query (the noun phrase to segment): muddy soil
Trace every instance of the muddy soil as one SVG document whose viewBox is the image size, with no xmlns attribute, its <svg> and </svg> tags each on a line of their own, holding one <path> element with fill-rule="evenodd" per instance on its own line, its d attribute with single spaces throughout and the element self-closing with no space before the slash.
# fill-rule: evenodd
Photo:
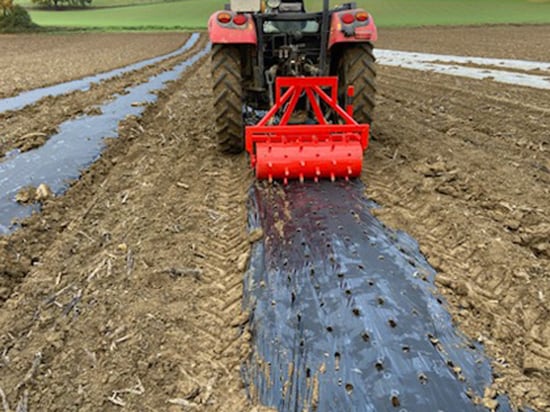
<svg viewBox="0 0 550 412">
<path fill-rule="evenodd" d="M 377 213 L 390 226 L 407 231 L 419 241 L 422 250 L 439 274 L 437 279 L 440 289 L 450 302 L 451 310 L 460 329 L 485 344 L 497 375 L 496 381 L 501 391 L 509 393 L 516 404 L 528 404 L 540 411 L 550 411 L 550 331 L 548 299 L 550 295 L 550 126 L 550 103 L 548 92 L 416 71 L 381 67 L 378 82 L 380 92 L 372 143 L 367 155 L 363 180 L 368 186 L 367 195 L 383 206 Z M 464 55 L 470 51 L 451 42 L 448 52 Z M 492 55 L 503 57 L 519 57 L 514 53 L 508 53 L 502 47 Z M 536 58 L 538 52 L 527 49 L 520 52 L 521 57 Z"/>
<path fill-rule="evenodd" d="M 209 65 L 205 64 L 199 71 L 194 70 L 164 92 L 158 104 L 148 109 L 142 120 L 130 119 L 120 126 L 121 139 L 111 141 L 106 154 L 63 197 L 46 202 L 43 214 L 31 217 L 22 230 L 2 241 L 2 254 L 0 330 L 0 385 L 12 407 L 25 398 L 32 410 L 180 410 L 197 407 L 201 410 L 249 410 L 240 377 L 240 366 L 247 352 L 249 335 L 241 333 L 247 318 L 241 314 L 242 277 L 249 246 L 246 230 L 246 194 L 252 179 L 244 157 L 221 157 L 214 151 Z"/>
<path fill-rule="evenodd" d="M 142 83 L 155 74 L 171 69 L 175 65 L 204 46 L 208 40 L 204 34 L 194 47 L 186 53 L 166 60 L 159 64 L 148 67 L 92 85 L 89 91 L 78 91 L 55 97 L 46 97 L 35 104 L 20 110 L 0 113 L 0 122 L 2 126 L 2 136 L 0 136 L 0 158 L 16 148 L 22 152 L 36 148 L 44 144 L 53 133 L 57 132 L 57 126 L 68 119 L 84 114 L 100 114 L 99 105 L 114 95 L 123 93 L 126 88 Z M 188 35 L 182 35 L 185 40 Z"/>
<path fill-rule="evenodd" d="M 550 25 L 501 25 L 497 26 L 430 27 L 408 28 L 383 28 L 379 30 L 379 40 L 376 46 L 380 48 L 407 51 L 419 51 L 427 53 L 446 54 L 455 54 L 465 56 L 518 59 L 541 61 L 549 61 Z"/>
<path fill-rule="evenodd" d="M 240 312 L 242 279 L 250 246 L 246 234 L 246 201 L 252 177 L 244 156 L 227 157 L 216 154 L 208 62 L 199 70 L 192 70 L 170 87 L 140 120 L 130 118 L 120 126 L 121 138 L 111 141 L 105 154 L 64 196 L 46 201 L 43 212 L 28 219 L 20 231 L 0 240 L 0 386 L 12 409 L 27 398 L 30 410 L 170 410 L 245 411 L 257 408 L 247 404 L 239 368 L 248 351 L 247 315 Z M 497 390 L 508 393 L 515 404 L 528 404 L 540 411 L 550 410 L 550 334 L 548 302 L 550 291 L 550 172 L 549 101 L 547 92 L 415 71 L 380 67 L 378 110 L 363 177 L 369 195 L 383 207 L 377 212 L 384 221 L 417 237 L 422 250 L 439 273 L 438 283 L 461 330 L 485 343 L 495 369 Z M 541 27 L 510 27 L 498 28 L 463 28 L 458 40 L 449 35 L 458 29 L 419 29 L 393 30 L 379 46 L 427 52 L 498 57 L 538 59 Z M 500 41 L 494 30 L 504 30 L 518 40 L 518 49 Z M 42 117 L 44 128 L 58 125 Z M 533 30 L 531 50 L 526 37 Z M 439 50 L 430 44 L 436 37 Z"/>
<path fill-rule="evenodd" d="M 42 87 L 75 79 L 121 67 L 148 58 L 168 53 L 180 47 L 185 42 L 185 36 L 180 33 L 96 33 L 78 34 L 0 34 L 2 49 L 0 57 L 0 98 L 16 95 L 22 91 Z"/>
</svg>

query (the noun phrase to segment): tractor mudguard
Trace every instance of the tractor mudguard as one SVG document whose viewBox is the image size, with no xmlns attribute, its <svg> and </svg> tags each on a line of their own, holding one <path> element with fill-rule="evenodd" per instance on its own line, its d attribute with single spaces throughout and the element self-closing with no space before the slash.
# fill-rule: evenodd
<svg viewBox="0 0 550 412">
<path fill-rule="evenodd" d="M 328 45 L 329 49 L 336 44 L 343 43 L 375 42 L 377 38 L 377 30 L 372 16 L 362 9 L 353 9 L 334 13 L 331 18 L 329 41 Z"/>
<path fill-rule="evenodd" d="M 257 35 L 254 21 L 250 14 L 245 14 L 235 13 L 231 11 L 218 11 L 211 15 L 208 24 L 209 37 L 212 44 L 250 44 L 257 45 Z"/>
</svg>

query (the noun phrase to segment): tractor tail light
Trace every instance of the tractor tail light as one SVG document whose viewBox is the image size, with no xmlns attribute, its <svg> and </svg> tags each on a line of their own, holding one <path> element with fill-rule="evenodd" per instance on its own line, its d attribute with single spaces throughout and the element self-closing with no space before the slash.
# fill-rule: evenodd
<svg viewBox="0 0 550 412">
<path fill-rule="evenodd" d="M 355 19 L 358 21 L 362 22 L 366 21 L 369 17 L 369 14 L 366 12 L 357 12 L 355 15 Z"/>
<path fill-rule="evenodd" d="M 344 24 L 351 24 L 354 22 L 355 18 L 352 13 L 346 13 L 341 16 L 341 19 Z"/>
<path fill-rule="evenodd" d="M 233 19 L 233 21 L 235 24 L 240 26 L 241 25 L 245 24 L 247 21 L 248 20 L 246 16 L 242 14 L 237 14 Z"/>
<path fill-rule="evenodd" d="M 230 22 L 231 20 L 231 14 L 223 12 L 219 14 L 218 14 L 217 18 L 219 22 L 225 24 Z"/>
</svg>

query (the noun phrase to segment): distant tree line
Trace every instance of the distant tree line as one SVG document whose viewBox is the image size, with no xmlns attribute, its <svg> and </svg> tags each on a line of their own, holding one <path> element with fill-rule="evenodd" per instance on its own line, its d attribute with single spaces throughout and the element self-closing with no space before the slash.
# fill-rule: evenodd
<svg viewBox="0 0 550 412">
<path fill-rule="evenodd" d="M 84 7 L 89 6 L 92 2 L 92 0 L 32 0 L 33 3 L 39 6 L 44 7 L 52 8 L 71 7 Z"/>
</svg>

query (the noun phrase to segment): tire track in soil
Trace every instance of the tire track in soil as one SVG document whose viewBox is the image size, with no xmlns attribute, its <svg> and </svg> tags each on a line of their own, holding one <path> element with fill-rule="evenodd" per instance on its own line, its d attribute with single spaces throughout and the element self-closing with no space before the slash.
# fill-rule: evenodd
<svg viewBox="0 0 550 412">
<path fill-rule="evenodd" d="M 527 88 L 519 86 L 494 87 L 489 90 L 479 91 L 475 88 L 465 88 L 460 86 L 463 84 L 464 78 L 458 79 L 454 82 L 449 79 L 447 75 L 431 73 L 419 73 L 415 81 L 421 83 L 425 86 L 426 94 L 430 93 L 434 97 L 440 97 L 444 94 L 449 94 L 456 97 L 464 98 L 465 101 L 457 99 L 456 105 L 460 103 L 460 107 L 471 111 L 473 106 L 467 102 L 469 98 L 474 98 L 477 100 L 483 100 L 486 105 L 489 101 L 496 105 L 506 106 L 516 109 L 520 106 L 526 110 L 537 112 L 545 115 L 550 113 L 546 98 L 547 92 Z M 385 78 L 393 80 L 384 82 L 387 88 L 404 91 L 415 92 L 418 87 L 409 83 L 410 76 L 405 69 L 401 69 L 385 68 Z M 446 78 L 451 81 L 442 80 L 439 82 L 434 83 L 432 78 L 439 76 L 440 80 Z M 391 87 L 395 84 L 399 84 L 399 87 Z M 490 83 L 491 82 L 482 80 L 481 82 Z M 525 99 L 527 94 L 530 99 Z"/>
<path fill-rule="evenodd" d="M 46 202 L 43 212 L 28 219 L 22 229 L 2 240 L 2 250 L 8 271 L 13 269 L 16 275 L 7 286 L 2 285 L 4 302 L 0 314 L 0 384 L 11 405 L 28 395 L 29 407 L 50 410 L 157 410 L 176 411 L 194 406 L 206 411 L 231 410 L 260 410 L 249 406 L 240 376 L 240 366 L 248 352 L 249 333 L 242 333 L 248 316 L 241 314 L 242 277 L 249 246 L 246 230 L 246 192 L 252 180 L 244 157 L 225 157 L 218 154 L 215 147 L 209 65 L 198 63 L 162 93 L 157 105 L 148 107 L 142 119 L 129 118 L 120 125 L 120 138 L 111 141 L 103 156 L 62 197 Z M 35 358 L 37 366 L 30 368 Z"/>
<path fill-rule="evenodd" d="M 540 411 L 550 410 L 550 367 L 550 327 L 546 321 L 550 313 L 547 302 L 550 291 L 549 265 L 550 237 L 550 219 L 547 206 L 550 202 L 548 152 L 550 145 L 546 113 L 550 108 L 542 93 L 525 88 L 497 86 L 493 84 L 411 71 L 382 68 L 378 81 L 380 91 L 371 147 L 366 155 L 363 181 L 367 183 L 367 195 L 382 206 L 376 213 L 389 226 L 405 230 L 418 240 L 422 252 L 437 271 L 436 283 L 450 304 L 450 309 L 460 329 L 471 337 L 484 343 L 493 363 L 496 387 L 502 393 L 508 393 L 514 404 L 531 406 Z"/>
<path fill-rule="evenodd" d="M 3 126 L 0 142 L 0 161 L 9 151 L 17 150 L 24 152 L 40 147 L 54 134 L 58 131 L 58 125 L 69 119 L 75 118 L 81 115 L 92 115 L 100 112 L 99 106 L 107 100 L 113 98 L 116 94 L 123 93 L 125 89 L 143 83 L 156 74 L 167 71 L 204 47 L 208 40 L 206 35 L 202 34 L 200 39 L 191 49 L 175 57 L 170 58 L 158 64 L 154 65 L 107 80 L 92 84 L 88 91 L 77 91 L 58 96 L 44 98 L 32 105 L 20 110 L 0 113 L 0 121 Z"/>
</svg>

